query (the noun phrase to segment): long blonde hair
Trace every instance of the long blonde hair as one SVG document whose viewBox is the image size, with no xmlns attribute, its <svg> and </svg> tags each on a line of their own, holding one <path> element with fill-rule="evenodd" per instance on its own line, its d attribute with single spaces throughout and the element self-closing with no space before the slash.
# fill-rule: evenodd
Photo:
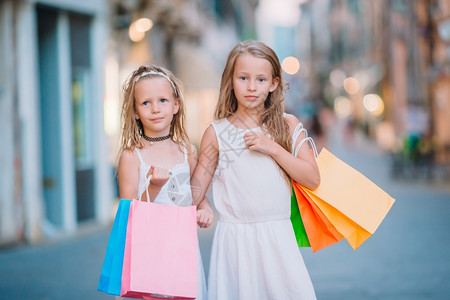
<svg viewBox="0 0 450 300">
<path fill-rule="evenodd" d="M 238 107 L 238 103 L 232 87 L 232 80 L 236 61 L 239 56 L 243 54 L 250 54 L 259 58 L 266 59 L 272 65 L 272 78 L 279 78 L 279 83 L 276 89 L 268 95 L 264 103 L 264 108 L 259 120 L 260 124 L 264 126 L 272 138 L 285 149 L 290 152 L 292 142 L 290 137 L 288 124 L 284 117 L 284 94 L 285 84 L 282 79 L 282 74 L 280 62 L 275 52 L 265 44 L 258 41 L 249 40 L 239 43 L 232 49 L 228 56 L 222 76 L 219 97 L 215 113 L 215 119 L 220 119 L 225 118 L 235 113 Z"/>
<path fill-rule="evenodd" d="M 142 78 L 147 78 L 164 77 L 169 78 L 174 91 L 174 96 L 179 102 L 179 107 L 178 111 L 174 116 L 170 128 L 170 135 L 172 140 L 180 146 L 184 146 L 189 152 L 190 148 L 190 142 L 186 130 L 186 122 L 184 101 L 183 92 L 181 81 L 174 76 L 169 70 L 153 65 L 148 66 L 142 66 L 130 74 L 123 86 L 123 99 L 121 117 L 122 129 L 120 151 L 121 152 L 127 149 L 142 148 L 143 144 L 142 137 L 143 133 L 143 129 L 141 121 L 135 118 L 136 110 L 135 95 L 135 84 Z"/>
</svg>

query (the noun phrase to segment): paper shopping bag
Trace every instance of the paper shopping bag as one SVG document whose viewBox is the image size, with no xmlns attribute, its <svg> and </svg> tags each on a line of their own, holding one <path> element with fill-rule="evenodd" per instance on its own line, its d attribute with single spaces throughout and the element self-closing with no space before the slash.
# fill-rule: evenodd
<svg viewBox="0 0 450 300">
<path fill-rule="evenodd" d="M 392 206 L 395 200 L 363 175 L 336 157 L 324 148 L 316 159 L 321 176 L 321 182 L 319 187 L 315 190 L 303 189 L 306 193 L 317 205 L 336 228 L 346 239 L 354 249 L 360 246 L 370 235 L 374 233 Z"/>
<path fill-rule="evenodd" d="M 292 187 L 291 204 L 291 214 L 290 218 L 294 231 L 296 237 L 297 243 L 299 247 L 310 247 L 310 243 L 302 220 L 298 205 L 296 196 L 293 188 Z"/>
<path fill-rule="evenodd" d="M 122 270 L 123 264 L 124 252 L 128 218 L 131 200 L 121 199 L 119 203 L 114 222 L 111 231 L 107 247 L 99 282 L 98 286 L 98 290 L 115 295 L 120 295 L 121 289 Z"/>
<path fill-rule="evenodd" d="M 299 208 L 312 251 L 315 252 L 340 241 L 343 237 L 331 223 L 319 208 L 309 198 L 304 192 L 302 186 L 294 181 L 292 181 L 295 194 L 297 198 Z"/>
<path fill-rule="evenodd" d="M 372 234 L 347 217 L 335 208 L 319 198 L 313 194 L 308 195 L 312 202 L 316 204 L 319 209 L 323 212 L 326 217 L 345 238 L 350 245 L 356 250 L 361 244 L 369 238 Z"/>
<path fill-rule="evenodd" d="M 145 299 L 157 299 L 163 297 L 173 297 L 170 299 L 193 299 L 197 297 L 197 235 L 196 212 L 195 206 L 183 207 L 164 205 L 135 200 L 131 203 L 128 223 L 123 267 L 121 296 Z"/>
</svg>

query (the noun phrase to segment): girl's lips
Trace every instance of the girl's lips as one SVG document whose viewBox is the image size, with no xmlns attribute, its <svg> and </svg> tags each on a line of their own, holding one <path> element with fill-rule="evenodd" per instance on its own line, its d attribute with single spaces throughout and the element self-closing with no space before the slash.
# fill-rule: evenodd
<svg viewBox="0 0 450 300">
<path fill-rule="evenodd" d="M 250 99 L 257 99 L 257 96 L 249 95 L 247 96 L 245 96 L 245 98 Z"/>
<path fill-rule="evenodd" d="M 158 122 L 163 120 L 163 119 L 161 116 L 160 118 L 157 118 L 149 119 L 153 122 Z"/>
</svg>

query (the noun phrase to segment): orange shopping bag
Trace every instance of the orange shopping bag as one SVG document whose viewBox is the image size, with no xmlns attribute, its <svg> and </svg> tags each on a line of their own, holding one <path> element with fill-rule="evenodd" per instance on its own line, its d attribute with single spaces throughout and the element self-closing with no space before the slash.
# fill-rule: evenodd
<svg viewBox="0 0 450 300">
<path fill-rule="evenodd" d="M 364 241 L 374 233 L 392 206 L 395 200 L 363 175 L 330 153 L 327 149 L 323 148 L 321 152 L 317 158 L 317 162 L 321 176 L 321 185 L 315 190 L 310 190 L 303 187 L 304 191 L 309 197 L 320 209 L 323 213 L 354 249 L 358 248 Z"/>
<path fill-rule="evenodd" d="M 360 246 L 363 242 L 369 238 L 372 234 L 347 217 L 335 208 L 319 198 L 313 194 L 308 194 L 312 202 L 316 204 L 326 217 L 345 238 L 350 245 L 355 249 Z"/>
<path fill-rule="evenodd" d="M 303 187 L 299 184 L 292 180 L 294 190 L 303 223 L 312 251 L 314 252 L 324 248 L 340 241 L 343 237 L 336 229 L 322 212 L 313 201 L 310 200 L 308 195 L 303 191 Z"/>
</svg>

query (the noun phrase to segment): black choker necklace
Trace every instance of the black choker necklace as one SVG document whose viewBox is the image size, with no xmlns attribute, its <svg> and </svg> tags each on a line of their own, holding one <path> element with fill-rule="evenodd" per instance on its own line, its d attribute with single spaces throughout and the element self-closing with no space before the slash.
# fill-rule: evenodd
<svg viewBox="0 0 450 300">
<path fill-rule="evenodd" d="M 147 135 L 143 134 L 142 137 L 146 140 L 150 142 L 150 145 L 153 145 L 153 142 L 157 142 L 165 140 L 170 138 L 170 134 L 167 134 L 169 135 L 154 138 L 146 136 Z"/>
</svg>

